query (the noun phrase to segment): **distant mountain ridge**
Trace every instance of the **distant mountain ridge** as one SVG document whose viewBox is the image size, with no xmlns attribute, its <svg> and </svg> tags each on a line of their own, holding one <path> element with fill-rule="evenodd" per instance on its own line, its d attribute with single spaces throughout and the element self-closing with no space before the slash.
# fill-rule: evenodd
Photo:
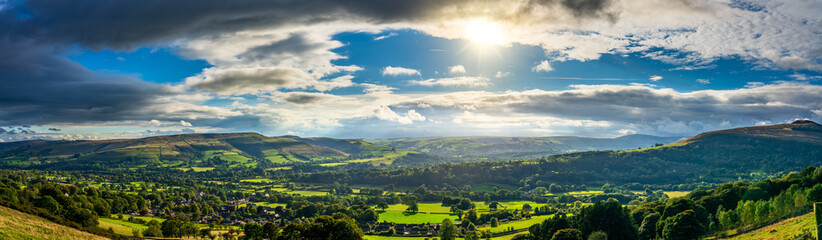
<svg viewBox="0 0 822 240">
<path fill-rule="evenodd" d="M 267 164 L 282 164 L 317 161 L 322 162 L 342 161 L 363 155 L 365 151 L 374 154 L 374 149 L 382 150 L 376 153 L 393 153 L 395 149 L 385 146 L 378 146 L 368 143 L 362 144 L 355 140 L 340 140 L 332 147 L 320 146 L 309 143 L 307 139 L 291 137 L 268 137 L 255 133 L 205 133 L 158 136 L 135 139 L 122 139 L 91 141 L 52 141 L 40 140 L 0 143 L 0 166 L 22 168 L 68 169 L 89 168 L 129 168 L 149 166 L 190 168 L 195 167 L 205 168 L 223 166 L 231 167 L 244 166 L 256 166 L 260 163 Z M 310 140 L 319 144 L 332 141 Z"/>
<path fill-rule="evenodd" d="M 590 151 L 560 154 L 520 161 L 492 161 L 458 164 L 439 165 L 420 171 L 409 172 L 401 170 L 389 171 L 364 170 L 352 174 L 360 177 L 350 179 L 349 184 L 371 184 L 389 182 L 408 182 L 410 186 L 441 184 L 445 182 L 452 185 L 502 184 L 516 186 L 524 184 L 555 183 L 559 184 L 596 186 L 604 184 L 628 184 L 635 189 L 642 189 L 646 185 L 654 185 L 668 189 L 691 189 L 698 186 L 740 181 L 760 180 L 784 175 L 794 171 L 801 171 L 808 166 L 818 166 L 822 157 L 822 125 L 807 121 L 797 121 L 789 124 L 747 127 L 708 132 L 670 144 L 639 149 L 619 151 Z M 306 177 L 303 181 L 315 181 L 324 177 L 319 172 L 317 177 Z"/>
<path fill-rule="evenodd" d="M 479 156 L 493 158 L 506 158 L 525 159 L 574 152 L 602 150 L 623 150 L 652 147 L 656 144 L 668 144 L 683 139 L 682 137 L 662 137 L 647 135 L 636 134 L 613 138 L 594 138 L 567 136 L 547 137 L 434 137 L 412 138 L 380 139 L 366 140 L 372 143 L 437 155 L 451 157 L 475 157 Z"/>
</svg>

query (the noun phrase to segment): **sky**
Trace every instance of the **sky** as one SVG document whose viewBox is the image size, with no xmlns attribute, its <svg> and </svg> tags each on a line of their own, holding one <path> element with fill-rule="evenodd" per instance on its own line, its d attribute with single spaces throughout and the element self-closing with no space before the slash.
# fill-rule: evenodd
<svg viewBox="0 0 822 240">
<path fill-rule="evenodd" d="M 390 1 L 362 0 L 318 0 L 180 1 L 0 0 L 0 142 L 39 139 L 111 139 L 187 133 L 226 132 L 258 132 L 268 136 L 290 135 L 347 138 L 384 138 L 441 136 L 558 136 L 615 137 L 631 134 L 690 136 L 706 131 L 746 126 L 786 123 L 799 119 L 822 120 L 822 1 L 686 0 L 427 0 Z"/>
</svg>

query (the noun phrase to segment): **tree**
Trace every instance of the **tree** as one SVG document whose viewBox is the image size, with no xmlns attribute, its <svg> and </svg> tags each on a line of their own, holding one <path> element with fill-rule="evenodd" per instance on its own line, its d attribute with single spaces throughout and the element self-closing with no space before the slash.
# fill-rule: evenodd
<svg viewBox="0 0 822 240">
<path fill-rule="evenodd" d="M 46 195 L 35 200 L 34 205 L 37 207 L 44 208 L 46 209 L 53 214 L 55 214 L 59 211 L 61 206 L 60 205 L 55 199 L 50 196 Z"/>
<path fill-rule="evenodd" d="M 575 229 L 562 229 L 558 231 L 552 236 L 551 240 L 581 240 L 582 238 L 582 234 L 579 230 Z"/>
<path fill-rule="evenodd" d="M 387 203 L 385 202 L 381 202 L 377 204 L 376 208 L 382 210 L 380 211 L 385 211 L 385 209 L 387 209 L 389 207 Z"/>
<path fill-rule="evenodd" d="M 264 238 L 271 239 L 275 239 L 280 236 L 279 235 L 280 230 L 278 226 L 275 224 L 271 222 L 266 222 L 263 226 L 263 234 Z"/>
<path fill-rule="evenodd" d="M 657 236 L 656 227 L 657 223 L 660 218 L 660 214 L 656 213 L 651 213 L 644 218 L 638 230 L 638 233 L 641 240 L 649 240 L 653 239 Z"/>
<path fill-rule="evenodd" d="M 527 203 L 523 205 L 522 210 L 523 212 L 527 214 L 528 213 L 532 210 L 532 206 L 529 204 Z"/>
<path fill-rule="evenodd" d="M 200 237 L 203 238 L 211 237 L 212 236 L 211 231 L 211 229 L 207 228 L 202 228 L 204 229 L 200 229 L 199 234 Z"/>
<path fill-rule="evenodd" d="M 617 200 L 611 199 L 610 200 L 597 202 L 592 206 L 583 207 L 578 214 L 572 217 L 573 225 L 581 231 L 585 235 L 589 235 L 595 231 L 605 231 L 611 239 L 638 239 L 637 230 L 633 222 L 633 219 L 627 209 L 622 207 Z"/>
<path fill-rule="evenodd" d="M 149 222 L 148 228 L 143 231 L 142 235 L 145 237 L 163 237 L 163 236 L 160 225 L 156 220 L 151 220 L 153 221 Z"/>
<path fill-rule="evenodd" d="M 354 220 L 346 216 L 341 218 L 336 219 L 332 228 L 330 239 L 349 240 L 361 240 L 363 236 L 363 231 L 359 228 Z"/>
<path fill-rule="evenodd" d="M 459 231 L 457 227 L 452 221 L 451 219 L 447 218 L 440 224 L 439 235 L 441 239 L 442 240 L 455 240 L 457 236 Z"/>
<path fill-rule="evenodd" d="M 478 215 L 474 209 L 471 209 L 466 212 L 463 218 L 463 222 L 474 223 L 478 223 Z"/>
<path fill-rule="evenodd" d="M 468 199 L 466 198 L 462 198 L 457 205 L 457 209 L 458 208 L 462 210 L 466 210 L 474 208 L 474 204 Z"/>
<path fill-rule="evenodd" d="M 497 227 L 499 224 L 499 222 L 497 218 L 496 217 L 492 217 L 490 221 L 491 228 L 492 227 Z"/>
<path fill-rule="evenodd" d="M 662 235 L 664 240 L 687 240 L 698 239 L 705 230 L 696 214 L 693 210 L 687 210 L 685 211 L 665 220 Z"/>
<path fill-rule="evenodd" d="M 596 231 L 598 232 L 593 232 L 590 236 L 589 234 L 588 240 L 608 240 L 608 236 L 607 233 L 600 231 Z"/>
<path fill-rule="evenodd" d="M 479 240 L 480 238 L 479 234 L 475 231 L 468 231 L 470 232 L 466 232 L 464 239 L 465 240 Z"/>
<path fill-rule="evenodd" d="M 362 212 L 362 213 L 358 219 L 358 221 L 363 222 L 374 222 L 378 221 L 379 217 L 379 214 L 375 211 L 374 210 L 369 208 Z"/>
<path fill-rule="evenodd" d="M 243 233 L 245 234 L 246 238 L 246 239 L 255 240 L 259 240 L 263 239 L 264 235 L 263 226 L 257 223 L 248 223 L 250 224 L 246 224 L 243 228 Z"/>
<path fill-rule="evenodd" d="M 500 204 L 498 202 L 494 201 L 489 204 L 489 209 L 493 210 L 497 210 Z"/>
<path fill-rule="evenodd" d="M 418 211 L 419 209 L 418 204 L 415 202 L 412 202 L 408 203 L 408 208 L 405 210 L 408 212 L 414 213 Z"/>
<path fill-rule="evenodd" d="M 822 182 L 821 184 L 817 184 L 812 187 L 811 189 L 807 190 L 807 198 L 805 198 L 811 202 L 818 202 L 822 201 Z"/>
</svg>

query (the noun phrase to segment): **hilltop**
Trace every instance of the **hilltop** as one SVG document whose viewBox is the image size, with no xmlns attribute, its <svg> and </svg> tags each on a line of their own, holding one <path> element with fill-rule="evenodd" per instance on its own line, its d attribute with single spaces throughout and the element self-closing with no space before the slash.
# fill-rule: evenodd
<svg viewBox="0 0 822 240">
<path fill-rule="evenodd" d="M 50 141 L 40 140 L 4 143 L 0 143 L 0 165 L 9 168 L 62 169 L 64 170 L 108 168 L 163 167 L 202 169 L 218 167 L 251 167 L 259 165 L 274 166 L 311 162 L 321 163 L 330 162 L 338 162 L 391 155 L 397 157 L 407 155 L 411 151 L 398 151 L 390 147 L 359 143 L 355 140 L 336 140 L 338 143 L 331 147 L 321 146 L 324 141 L 287 137 L 268 137 L 255 133 L 216 133 L 214 134 L 190 134 L 159 136 L 135 139 L 125 139 L 90 141 Z"/>
<path fill-rule="evenodd" d="M 652 147 L 656 144 L 666 144 L 676 142 L 683 137 L 662 137 L 647 135 L 636 134 L 613 138 L 592 138 L 569 136 L 543 137 L 438 137 L 412 138 L 380 139 L 367 140 L 372 143 L 436 155 L 449 157 L 466 158 L 515 159 L 525 159 L 574 152 L 605 150 L 623 150 Z"/>
</svg>

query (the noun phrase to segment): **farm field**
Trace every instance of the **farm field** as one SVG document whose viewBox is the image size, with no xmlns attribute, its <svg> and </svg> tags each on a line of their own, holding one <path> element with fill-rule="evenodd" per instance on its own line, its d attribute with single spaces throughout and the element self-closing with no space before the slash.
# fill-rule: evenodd
<svg viewBox="0 0 822 240">
<path fill-rule="evenodd" d="M 148 228 L 146 225 L 136 223 L 132 223 L 124 220 L 113 219 L 109 218 L 99 218 L 98 220 L 100 228 L 108 229 L 110 228 L 116 233 L 129 236 L 132 235 L 132 230 L 135 229 L 142 231 Z"/>
<path fill-rule="evenodd" d="M 515 229 L 525 229 L 535 224 L 543 222 L 544 220 L 552 217 L 554 215 L 541 215 L 539 216 L 534 216 L 530 219 L 525 220 L 515 221 L 504 223 L 496 227 L 492 227 L 488 226 L 479 228 L 483 231 L 488 230 L 492 232 L 501 232 L 506 231 L 512 227 Z"/>
<path fill-rule="evenodd" d="M 378 211 L 379 217 L 380 222 L 384 221 L 398 223 L 412 224 L 433 223 L 438 223 L 442 222 L 446 218 L 450 218 L 454 221 L 458 221 L 456 215 L 445 214 L 429 213 L 411 213 L 396 211 Z"/>
</svg>

